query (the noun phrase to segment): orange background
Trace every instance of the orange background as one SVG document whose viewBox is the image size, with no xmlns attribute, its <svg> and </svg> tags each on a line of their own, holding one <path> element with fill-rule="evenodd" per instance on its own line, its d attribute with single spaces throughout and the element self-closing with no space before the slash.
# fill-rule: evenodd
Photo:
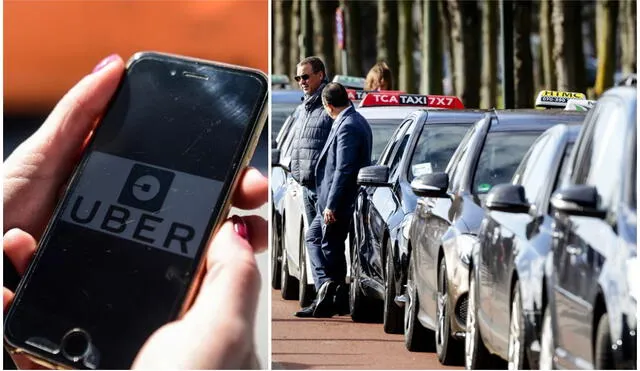
<svg viewBox="0 0 640 371">
<path fill-rule="evenodd" d="M 112 53 L 118 53 L 126 60 L 136 51 L 153 50 L 248 66 L 268 72 L 268 0 L 222 1 L 218 0 L 204 1 L 24 1 L 4 1 L 4 114 L 17 114 L 34 115 L 48 112 L 69 88 L 73 86 L 83 75 L 89 73 L 102 58 Z"/>
</svg>

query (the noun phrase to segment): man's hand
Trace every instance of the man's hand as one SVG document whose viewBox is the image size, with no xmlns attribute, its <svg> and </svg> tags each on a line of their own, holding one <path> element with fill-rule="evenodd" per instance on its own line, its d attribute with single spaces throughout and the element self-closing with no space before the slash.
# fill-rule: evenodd
<svg viewBox="0 0 640 371">
<path fill-rule="evenodd" d="M 325 209 L 323 212 L 323 215 L 324 223 L 328 225 L 329 224 L 334 223 L 336 220 L 335 215 L 333 211 L 329 209 Z"/>
</svg>

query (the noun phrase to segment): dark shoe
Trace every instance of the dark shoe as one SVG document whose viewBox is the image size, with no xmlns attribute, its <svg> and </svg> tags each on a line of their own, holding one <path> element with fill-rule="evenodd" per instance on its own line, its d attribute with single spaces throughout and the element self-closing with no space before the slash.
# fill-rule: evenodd
<svg viewBox="0 0 640 371">
<path fill-rule="evenodd" d="M 314 316 L 314 312 L 316 308 L 316 301 L 314 301 L 308 306 L 303 308 L 299 311 L 295 313 L 294 312 L 294 316 L 302 318 L 309 318 Z"/>
<path fill-rule="evenodd" d="M 316 300 L 316 306 L 314 311 L 313 316 L 319 318 L 326 318 L 331 317 L 336 313 L 334 303 L 334 298 L 337 286 L 333 281 L 327 281 L 319 288 Z"/>
<path fill-rule="evenodd" d="M 350 313 L 349 302 L 349 285 L 343 283 L 337 286 L 336 293 L 334 297 L 334 306 L 338 315 L 346 315 Z"/>
</svg>

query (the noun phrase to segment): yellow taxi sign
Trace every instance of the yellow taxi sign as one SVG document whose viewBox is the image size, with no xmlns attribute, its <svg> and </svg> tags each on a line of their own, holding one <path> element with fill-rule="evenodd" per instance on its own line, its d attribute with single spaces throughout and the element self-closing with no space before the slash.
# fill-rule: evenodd
<svg viewBox="0 0 640 371">
<path fill-rule="evenodd" d="M 546 108 L 551 107 L 564 108 L 567 104 L 570 99 L 586 99 L 586 95 L 582 93 L 574 92 L 568 92 L 548 90 L 542 90 L 538 95 L 535 102 L 535 107 L 542 107 Z"/>
</svg>

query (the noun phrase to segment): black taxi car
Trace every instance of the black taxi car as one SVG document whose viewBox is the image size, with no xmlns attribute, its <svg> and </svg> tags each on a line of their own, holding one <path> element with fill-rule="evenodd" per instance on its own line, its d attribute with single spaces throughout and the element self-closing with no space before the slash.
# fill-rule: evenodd
<svg viewBox="0 0 640 371">
<path fill-rule="evenodd" d="M 544 264 L 551 245 L 551 231 L 550 198 L 553 191 L 557 188 L 563 168 L 566 168 L 571 150 L 582 126 L 578 124 L 569 125 L 559 124 L 547 130 L 537 139 L 523 158 L 510 184 L 497 185 L 490 190 L 485 203 L 486 213 L 478 234 L 479 245 L 473 249 L 469 265 L 470 272 L 465 344 L 465 365 L 467 369 L 480 369 L 486 367 L 499 367 L 502 362 L 491 355 L 495 354 L 509 362 L 509 369 L 538 368 L 539 347 L 531 347 L 539 343 L 543 303 Z"/>
<path fill-rule="evenodd" d="M 411 187 L 415 194 L 420 196 L 409 231 L 409 243 L 410 255 L 407 285 L 408 303 L 405 312 L 405 343 L 410 350 L 434 343 L 439 360 L 444 364 L 452 364 L 463 359 L 465 327 L 467 313 L 468 267 L 472 249 L 477 242 L 477 236 L 484 213 L 483 204 L 488 191 L 495 185 L 509 182 L 522 158 L 536 138 L 551 126 L 561 123 L 581 122 L 586 114 L 580 112 L 553 110 L 520 110 L 490 111 L 470 129 L 453 156 L 445 172 L 426 174 L 413 180 Z"/>
<path fill-rule="evenodd" d="M 553 367 L 586 369 L 637 368 L 637 304 L 640 267 L 637 258 L 637 89 L 634 85 L 611 88 L 601 96 L 586 118 L 569 164 L 567 175 L 551 199 L 553 214 L 551 251 L 545 265 L 547 303 L 544 312 L 541 340 L 540 367 L 546 369 Z"/>
<path fill-rule="evenodd" d="M 382 305 L 383 328 L 386 333 L 401 333 L 403 328 L 403 309 L 395 298 L 403 293 L 403 286 L 406 280 L 406 269 L 408 257 L 406 245 L 406 232 L 416 204 L 416 196 L 411 192 L 410 183 L 415 177 L 426 173 L 443 170 L 466 132 L 483 115 L 482 111 L 450 109 L 438 110 L 423 109 L 414 112 L 405 118 L 388 142 L 377 164 L 360 170 L 357 183 L 362 186 L 356 201 L 350 245 L 352 249 L 350 297 L 350 310 L 353 321 L 368 321 L 381 313 L 372 309 Z M 445 108 L 461 108 L 462 104 L 456 97 L 446 97 L 447 101 L 438 107 Z M 435 98 L 431 96 L 433 102 L 430 107 L 436 106 Z"/>
</svg>

